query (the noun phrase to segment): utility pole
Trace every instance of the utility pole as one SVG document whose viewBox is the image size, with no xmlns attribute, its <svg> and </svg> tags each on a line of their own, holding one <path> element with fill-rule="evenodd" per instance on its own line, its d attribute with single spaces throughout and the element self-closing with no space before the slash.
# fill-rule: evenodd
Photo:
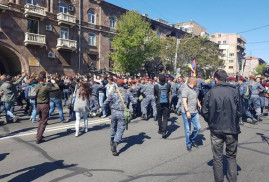
<svg viewBox="0 0 269 182">
<path fill-rule="evenodd" d="M 180 43 L 180 39 L 177 38 L 176 48 L 175 53 L 174 67 L 174 74 L 176 74 L 177 70 L 177 66 L 178 52 L 178 48 Z"/>
<path fill-rule="evenodd" d="M 82 0 L 79 0 L 79 52 L 78 50 L 79 55 L 78 72 L 79 74 L 81 70 L 81 44 L 82 30 L 81 26 L 82 18 Z"/>
</svg>

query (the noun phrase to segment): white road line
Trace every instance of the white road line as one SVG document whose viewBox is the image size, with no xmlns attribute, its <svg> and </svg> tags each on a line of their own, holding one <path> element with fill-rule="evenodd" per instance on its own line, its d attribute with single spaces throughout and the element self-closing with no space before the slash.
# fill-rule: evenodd
<svg viewBox="0 0 269 182">
<path fill-rule="evenodd" d="M 74 128 L 74 123 L 72 124 L 61 126 L 49 128 L 48 127 L 45 131 L 45 133 L 64 129 Z M 16 137 L 21 137 L 35 134 L 38 132 L 34 131 L 30 131 L 30 132 L 23 133 L 21 134 L 17 134 L 10 136 L 6 135 L 8 136 L 0 138 L 0 141 L 6 139 L 8 139 Z M 106 119 L 102 119 L 95 121 L 97 122 L 89 122 L 89 125 L 93 125 L 97 124 L 106 123 L 110 121 L 111 120 L 104 118 Z M 80 126 L 84 125 L 82 121 L 80 124 Z"/>
</svg>

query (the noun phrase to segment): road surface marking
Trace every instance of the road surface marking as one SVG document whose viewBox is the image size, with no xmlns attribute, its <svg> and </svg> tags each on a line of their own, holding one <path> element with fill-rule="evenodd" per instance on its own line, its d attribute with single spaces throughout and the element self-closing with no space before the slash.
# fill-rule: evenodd
<svg viewBox="0 0 269 182">
<path fill-rule="evenodd" d="M 8 139 L 16 137 L 20 137 L 25 136 L 32 135 L 37 133 L 37 131 L 34 131 L 32 130 L 28 132 L 24 132 L 21 134 L 15 134 L 10 136 L 7 134 L 6 136 L 2 136 L 0 139 L 1 140 Z M 74 123 L 72 124 L 71 124 L 60 126 L 48 128 L 46 128 L 45 133 L 64 129 L 74 128 L 75 123 Z M 104 119 L 100 119 L 94 122 L 89 122 L 88 126 L 89 125 L 93 125 L 97 124 L 106 123 L 110 121 L 109 119 L 105 118 Z M 80 126 L 84 125 L 83 121 L 82 123 L 81 121 Z"/>
</svg>

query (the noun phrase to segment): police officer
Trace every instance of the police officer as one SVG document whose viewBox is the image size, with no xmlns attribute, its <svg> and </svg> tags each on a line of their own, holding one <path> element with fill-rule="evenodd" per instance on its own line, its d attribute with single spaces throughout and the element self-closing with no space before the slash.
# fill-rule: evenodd
<svg viewBox="0 0 269 182">
<path fill-rule="evenodd" d="M 254 76 L 250 76 L 250 80 L 248 84 L 250 91 L 251 91 L 250 104 L 251 105 L 253 106 L 253 109 L 255 109 L 256 118 L 258 121 L 262 121 L 261 117 L 260 119 L 261 111 L 261 102 L 259 96 L 260 91 L 262 91 L 266 92 L 266 89 L 259 83 L 255 81 L 255 77 Z"/>
<path fill-rule="evenodd" d="M 250 93 L 249 95 L 249 90 L 246 83 L 244 78 L 242 77 L 241 76 L 238 80 L 238 84 L 239 94 L 241 98 L 243 107 L 243 112 L 244 110 L 243 116 L 245 119 L 250 118 L 251 120 L 250 124 L 255 124 L 256 122 L 253 118 L 252 114 L 249 111 L 249 99 Z M 242 119 L 244 118 L 239 118 L 239 123 L 240 125 L 244 125 L 243 121 Z"/>
<path fill-rule="evenodd" d="M 237 81 L 236 83 L 235 81 L 235 77 L 231 76 L 233 77 L 228 77 L 229 83 L 237 87 L 238 85 Z"/>
<path fill-rule="evenodd" d="M 131 80 L 131 85 L 129 89 L 129 90 L 133 97 L 137 100 L 138 98 L 138 94 L 139 86 L 135 83 L 138 81 L 134 80 Z M 136 118 L 137 116 L 137 104 L 131 104 L 130 103 L 129 108 L 132 112 L 133 114 L 133 118 Z"/>
<path fill-rule="evenodd" d="M 171 104 L 170 108 L 171 106 L 171 111 L 176 113 L 176 109 L 177 101 L 178 101 L 177 94 L 179 87 L 179 85 L 176 78 L 174 78 L 173 82 L 171 84 L 171 89 L 172 95 Z"/>
<path fill-rule="evenodd" d="M 152 79 L 148 79 L 148 83 L 145 85 L 141 91 L 141 92 L 145 94 L 145 97 L 141 103 L 142 118 L 146 120 L 148 119 L 147 108 L 150 104 L 151 105 L 153 112 L 154 120 L 157 121 L 157 116 L 156 103 L 154 95 L 154 88 L 153 81 Z"/>
<path fill-rule="evenodd" d="M 185 85 L 184 80 L 183 78 L 180 78 L 179 81 L 177 93 L 177 98 L 178 100 L 176 108 L 177 110 L 177 114 L 179 115 L 181 114 L 182 106 L 182 89 L 183 89 Z"/>
<path fill-rule="evenodd" d="M 93 103 L 98 103 L 98 104 L 100 108 L 99 101 L 99 90 L 103 89 L 104 87 L 101 82 L 101 81 L 99 82 L 98 80 L 94 80 L 92 83 L 92 94 L 91 99 Z M 90 113 L 93 115 L 91 116 L 96 116 L 96 113 L 94 112 Z M 90 109 L 92 109 L 91 107 Z"/>
<path fill-rule="evenodd" d="M 111 136 L 110 134 L 111 142 L 110 140 L 111 150 L 113 155 L 116 156 L 118 155 L 117 149 L 116 149 L 122 138 L 124 130 L 125 130 L 126 124 L 124 116 L 124 112 L 125 106 L 129 105 L 129 100 L 132 104 L 136 104 L 137 101 L 132 95 L 129 91 L 123 88 L 124 84 L 125 84 L 124 81 L 119 79 L 117 83 L 118 88 L 112 93 L 111 93 L 105 101 L 102 107 L 103 110 L 111 104 L 111 114 L 112 112 L 111 119 Z M 124 100 L 124 105 L 123 103 Z"/>
</svg>

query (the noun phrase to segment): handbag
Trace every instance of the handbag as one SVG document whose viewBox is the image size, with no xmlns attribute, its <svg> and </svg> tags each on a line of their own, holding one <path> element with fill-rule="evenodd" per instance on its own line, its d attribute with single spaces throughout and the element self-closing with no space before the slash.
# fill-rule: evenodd
<svg viewBox="0 0 269 182">
<path fill-rule="evenodd" d="M 131 121 L 132 117 L 132 113 L 131 110 L 128 109 L 125 104 L 121 94 L 119 90 L 117 89 L 116 89 L 120 97 L 124 107 L 124 111 L 123 115 L 124 113 L 124 117 L 126 124 L 126 130 L 128 130 L 128 125 Z"/>
</svg>

